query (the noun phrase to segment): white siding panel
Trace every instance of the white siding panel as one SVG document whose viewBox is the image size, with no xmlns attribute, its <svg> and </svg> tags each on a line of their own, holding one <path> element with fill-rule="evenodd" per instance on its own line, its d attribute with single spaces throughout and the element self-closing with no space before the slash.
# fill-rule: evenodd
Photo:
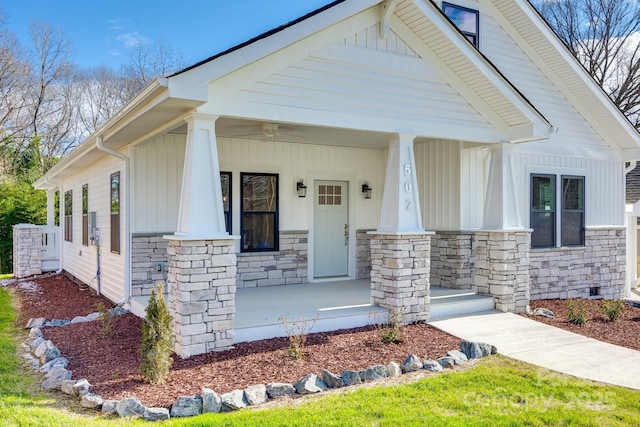
<svg viewBox="0 0 640 427">
<path fill-rule="evenodd" d="M 153 138 L 136 146 L 132 162 L 132 173 L 134 177 L 133 200 L 133 213 L 132 232 L 171 232 L 176 230 L 186 141 L 185 135 L 165 134 Z"/>
<path fill-rule="evenodd" d="M 585 176 L 585 217 L 586 226 L 622 226 L 624 222 L 624 191 L 623 168 L 621 162 L 597 160 L 572 157 L 525 153 L 515 153 L 514 158 L 514 167 L 517 183 L 519 202 L 524 209 L 521 210 L 522 222 L 527 227 L 529 223 L 530 181 L 530 173 L 554 173 L 560 175 L 576 175 Z"/>
<path fill-rule="evenodd" d="M 112 301 L 116 302 L 123 298 L 124 294 L 125 244 L 125 219 L 126 201 L 124 197 L 125 191 L 125 169 L 123 161 L 113 157 L 109 156 L 64 182 L 62 191 L 73 190 L 73 242 L 63 242 L 63 269 L 96 289 L 97 255 L 97 246 L 82 246 L 82 185 L 88 184 L 88 204 L 89 212 L 96 211 L 100 238 L 101 292 Z M 121 184 L 121 219 L 120 230 L 121 254 L 114 254 L 110 252 L 110 175 L 120 170 Z"/>
<path fill-rule="evenodd" d="M 390 29 L 386 38 L 382 39 L 379 38 L 379 24 L 376 24 L 355 34 L 344 40 L 345 44 L 357 47 L 387 52 L 405 56 L 418 57 L 417 53 L 412 49 L 394 32 Z"/>
<path fill-rule="evenodd" d="M 463 229 L 474 229 L 481 228 L 483 219 L 484 202 L 486 183 L 486 162 L 488 158 L 488 150 L 482 148 L 464 149 L 461 154 L 461 227 Z"/>
<path fill-rule="evenodd" d="M 461 227 L 460 219 L 461 199 L 460 195 L 461 181 L 461 141 L 432 140 L 425 142 L 419 142 L 415 144 L 415 154 L 418 184 L 420 195 L 421 210 L 423 217 L 423 226 L 429 230 L 457 230 Z"/>
<path fill-rule="evenodd" d="M 349 192 L 354 210 L 351 217 L 355 222 L 351 229 L 377 228 L 386 164 L 386 150 L 287 143 L 275 141 L 261 141 L 225 138 L 218 138 L 218 145 L 221 170 L 232 172 L 232 200 L 233 234 L 240 235 L 240 173 L 245 172 L 279 173 L 279 194 L 280 230 L 310 230 L 311 210 L 313 206 L 313 187 L 312 183 L 314 179 L 332 180 L 345 180 L 349 182 Z M 361 194 L 360 187 L 364 181 L 368 181 L 374 190 L 372 200 L 364 200 Z M 303 178 L 308 188 L 307 198 L 299 198 L 295 189 L 298 178 Z"/>
</svg>

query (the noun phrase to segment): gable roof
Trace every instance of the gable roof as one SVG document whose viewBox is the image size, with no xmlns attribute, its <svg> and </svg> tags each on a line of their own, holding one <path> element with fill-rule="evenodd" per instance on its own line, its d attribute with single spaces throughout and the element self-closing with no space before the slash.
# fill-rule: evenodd
<svg viewBox="0 0 640 427">
<path fill-rule="evenodd" d="M 380 4 L 381 0 L 336 0 L 308 14 L 186 68 L 168 77 L 154 81 L 112 118 L 34 184 L 38 188 L 49 188 L 51 179 L 70 173 L 71 169 L 86 167 L 103 154 L 95 147 L 97 138 L 102 138 L 106 147 L 116 150 L 157 130 L 179 121 L 189 111 L 208 101 L 208 85 L 210 81 L 231 73 L 334 26 L 347 33 L 353 30 L 346 24 L 339 28 L 348 18 Z M 402 36 L 419 41 L 418 45 L 427 46 L 420 54 L 425 56 L 436 55 L 454 71 L 447 82 L 461 91 L 466 86 L 465 96 L 468 102 L 477 108 L 488 106 L 489 122 L 504 123 L 511 130 L 509 139 L 515 142 L 547 137 L 552 128 L 551 124 L 536 108 L 496 67 L 490 60 L 471 44 L 444 14 L 433 0 L 396 0 L 392 21 L 397 27 L 407 29 Z M 526 0 L 486 0 L 486 5 L 495 9 L 496 17 L 518 44 L 526 51 L 561 90 L 566 97 L 614 150 L 620 151 L 625 159 L 640 159 L 640 135 L 576 59 L 570 53 L 530 3 Z"/>
</svg>

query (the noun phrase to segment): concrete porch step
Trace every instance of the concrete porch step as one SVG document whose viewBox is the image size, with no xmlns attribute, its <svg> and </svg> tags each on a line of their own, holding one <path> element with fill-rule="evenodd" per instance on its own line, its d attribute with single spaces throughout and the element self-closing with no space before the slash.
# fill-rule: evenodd
<svg viewBox="0 0 640 427">
<path fill-rule="evenodd" d="M 495 309 L 495 302 L 493 297 L 478 295 L 469 290 L 467 292 L 458 290 L 449 294 L 433 296 L 431 298 L 430 319 L 471 314 Z"/>
</svg>

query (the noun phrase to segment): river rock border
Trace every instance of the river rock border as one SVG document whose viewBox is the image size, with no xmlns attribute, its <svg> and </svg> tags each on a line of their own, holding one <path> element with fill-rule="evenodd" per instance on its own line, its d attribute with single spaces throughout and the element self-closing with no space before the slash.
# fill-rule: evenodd
<svg viewBox="0 0 640 427">
<path fill-rule="evenodd" d="M 400 364 L 392 361 L 387 365 L 374 365 L 360 371 L 343 370 L 339 375 L 324 369 L 319 377 L 316 373 L 310 373 L 294 384 L 278 383 L 258 384 L 219 395 L 209 388 L 202 388 L 201 395 L 181 396 L 169 408 L 145 407 L 136 397 L 130 397 L 120 400 L 105 400 L 99 395 L 90 392 L 91 385 L 87 379 L 72 379 L 72 371 L 66 369 L 69 361 L 62 356 L 59 349 L 49 340 L 44 340 L 41 328 L 52 327 L 59 327 L 75 323 L 93 321 L 99 317 L 101 313 L 92 313 L 88 316 L 77 317 L 70 321 L 57 319 L 49 320 L 42 318 L 30 319 L 25 328 L 30 329 L 29 338 L 22 346 L 27 352 L 22 356 L 29 361 L 33 370 L 38 371 L 44 375 L 43 390 L 58 390 L 79 399 L 82 407 L 96 410 L 105 415 L 117 415 L 122 418 L 134 417 L 152 421 L 166 420 L 175 417 L 189 417 L 207 413 L 229 412 L 263 404 L 270 400 L 285 397 L 301 396 L 320 393 L 330 389 L 341 388 L 423 370 L 438 372 L 467 363 L 469 359 L 477 359 L 498 353 L 494 346 L 485 343 L 462 341 L 459 350 L 451 350 L 445 355 L 435 360 L 422 360 L 415 354 L 410 355 Z M 115 307 L 109 311 L 112 316 L 124 314 L 128 312 L 120 307 Z"/>
</svg>

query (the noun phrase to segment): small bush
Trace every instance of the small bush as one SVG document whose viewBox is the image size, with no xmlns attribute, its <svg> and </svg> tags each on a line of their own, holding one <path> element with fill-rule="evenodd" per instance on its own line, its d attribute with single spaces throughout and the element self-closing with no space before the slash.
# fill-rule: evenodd
<svg viewBox="0 0 640 427">
<path fill-rule="evenodd" d="M 625 308 L 624 301 L 622 300 L 603 300 L 599 309 L 600 312 L 605 315 L 610 322 L 614 322 L 618 320 L 623 313 Z"/>
<path fill-rule="evenodd" d="M 289 342 L 288 354 L 293 358 L 297 360 L 303 360 L 307 353 L 306 345 L 307 335 L 313 327 L 318 319 L 319 315 L 312 319 L 305 319 L 302 312 L 301 312 L 297 319 L 289 320 L 287 316 L 281 315 L 278 319 L 282 324 L 282 326 L 288 336 Z"/>
<path fill-rule="evenodd" d="M 163 295 L 161 283 L 157 288 L 157 293 L 153 290 L 146 309 L 146 318 L 142 326 L 142 337 L 141 354 L 142 358 L 140 366 L 140 371 L 146 382 L 153 384 L 162 384 L 166 382 L 173 359 L 170 357 L 173 350 L 173 343 L 174 339 L 172 325 L 173 320 L 166 306 Z"/>
<path fill-rule="evenodd" d="M 576 300 L 569 300 L 566 304 L 568 308 L 568 321 L 573 324 L 580 325 L 584 325 L 587 323 L 590 313 L 588 308 L 584 301 Z"/>
<path fill-rule="evenodd" d="M 97 310 L 99 314 L 98 319 L 100 323 L 100 333 L 102 337 L 110 335 L 114 332 L 115 323 L 115 319 L 111 315 L 110 311 L 105 306 L 102 301 L 97 304 Z"/>
<path fill-rule="evenodd" d="M 379 322 L 379 316 L 377 312 L 370 313 L 370 317 L 372 320 L 372 326 L 377 331 L 381 341 L 386 344 L 398 342 L 399 334 L 406 310 L 402 309 L 397 311 L 390 308 L 387 320 L 386 322 Z"/>
</svg>

